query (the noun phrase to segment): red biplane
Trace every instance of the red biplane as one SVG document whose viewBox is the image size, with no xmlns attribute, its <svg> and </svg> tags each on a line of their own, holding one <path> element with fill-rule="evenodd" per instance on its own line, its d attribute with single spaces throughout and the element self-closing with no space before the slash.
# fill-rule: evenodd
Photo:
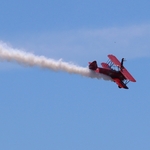
<svg viewBox="0 0 150 150">
<path fill-rule="evenodd" d="M 107 63 L 101 63 L 102 67 L 103 68 L 99 67 L 98 66 L 96 61 L 90 62 L 89 63 L 89 69 L 90 69 L 98 73 L 101 73 L 108 76 L 112 78 L 113 81 L 117 84 L 119 88 L 123 88 L 128 89 L 127 85 L 130 81 L 135 82 L 137 81 L 132 77 L 132 76 L 126 69 L 123 65 L 125 59 L 123 57 L 121 61 L 121 62 L 113 55 L 108 55 L 109 61 L 108 59 Z"/>
</svg>

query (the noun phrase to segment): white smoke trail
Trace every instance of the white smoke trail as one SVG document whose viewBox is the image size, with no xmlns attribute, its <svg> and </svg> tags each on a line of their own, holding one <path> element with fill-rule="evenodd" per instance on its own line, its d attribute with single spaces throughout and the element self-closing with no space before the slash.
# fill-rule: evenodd
<svg viewBox="0 0 150 150">
<path fill-rule="evenodd" d="M 0 45 L 0 59 L 6 60 L 9 61 L 16 61 L 18 63 L 30 66 L 38 66 L 43 68 L 47 68 L 56 71 L 63 71 L 74 74 L 78 74 L 84 76 L 94 78 L 101 79 L 101 78 L 105 80 L 111 80 L 110 78 L 102 74 L 96 73 L 92 71 L 87 68 L 82 67 L 75 65 L 71 63 L 64 62 L 61 60 L 55 61 L 57 60 L 50 59 L 43 56 L 37 56 L 33 54 L 25 52 L 15 49 L 12 48 L 1 42 Z"/>
</svg>

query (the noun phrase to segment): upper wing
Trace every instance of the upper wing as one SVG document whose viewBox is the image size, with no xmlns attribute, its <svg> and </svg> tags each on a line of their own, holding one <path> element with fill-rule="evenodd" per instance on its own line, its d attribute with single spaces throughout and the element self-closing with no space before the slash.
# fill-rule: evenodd
<svg viewBox="0 0 150 150">
<path fill-rule="evenodd" d="M 108 55 L 109 59 L 117 66 L 119 66 L 121 69 L 120 72 L 121 70 L 121 72 L 125 77 L 127 79 L 133 82 L 137 82 L 136 81 L 131 74 L 127 71 L 125 67 L 123 67 L 121 68 L 121 66 L 121 64 L 119 60 L 113 55 Z"/>
<path fill-rule="evenodd" d="M 119 60 L 113 55 L 108 55 L 108 58 L 117 66 L 121 67 L 121 64 Z"/>
<path fill-rule="evenodd" d="M 125 67 L 123 67 L 121 71 L 121 72 L 126 78 L 127 79 L 133 82 L 137 82 L 136 81 L 131 74 L 127 71 Z"/>
</svg>

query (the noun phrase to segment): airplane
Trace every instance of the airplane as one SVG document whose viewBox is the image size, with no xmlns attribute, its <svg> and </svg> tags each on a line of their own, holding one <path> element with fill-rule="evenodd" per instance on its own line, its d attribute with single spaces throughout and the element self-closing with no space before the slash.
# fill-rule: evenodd
<svg viewBox="0 0 150 150">
<path fill-rule="evenodd" d="M 136 82 L 136 81 L 133 77 L 127 70 L 124 66 L 123 64 L 125 60 L 124 58 L 121 59 L 121 63 L 114 55 L 110 54 L 108 56 L 109 60 L 105 64 L 104 62 L 102 63 L 101 64 L 102 67 L 98 67 L 97 63 L 96 61 L 90 62 L 89 63 L 89 69 L 98 73 L 101 73 L 112 78 L 113 81 L 117 84 L 119 88 L 130 89 L 127 86 L 127 85 L 130 81 L 132 82 Z"/>
</svg>

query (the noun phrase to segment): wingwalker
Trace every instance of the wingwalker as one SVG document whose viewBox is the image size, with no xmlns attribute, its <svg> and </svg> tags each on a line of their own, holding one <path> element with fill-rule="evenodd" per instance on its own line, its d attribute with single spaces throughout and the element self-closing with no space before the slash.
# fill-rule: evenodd
<svg viewBox="0 0 150 150">
<path fill-rule="evenodd" d="M 97 63 L 96 61 L 90 62 L 89 63 L 89 69 L 90 69 L 98 73 L 101 73 L 108 76 L 112 78 L 112 79 L 118 86 L 120 88 L 128 89 L 127 85 L 130 81 L 132 82 L 136 82 L 136 81 L 133 77 L 127 70 L 123 65 L 123 63 L 125 59 L 123 57 L 121 61 L 121 62 L 113 55 L 108 55 L 109 61 L 108 59 L 107 63 L 101 63 L 102 67 L 98 67 Z"/>
</svg>

